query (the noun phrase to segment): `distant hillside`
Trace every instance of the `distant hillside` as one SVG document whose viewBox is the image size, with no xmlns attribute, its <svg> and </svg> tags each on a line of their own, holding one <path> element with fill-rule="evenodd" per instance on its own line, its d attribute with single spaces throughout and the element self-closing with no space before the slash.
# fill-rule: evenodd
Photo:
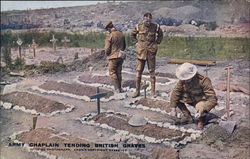
<svg viewBox="0 0 250 159">
<path fill-rule="evenodd" d="M 68 7 L 49 9 L 44 9 L 21 11 L 9 11 L 1 12 L 1 30 L 10 29 L 17 29 L 44 28 L 50 30 L 57 30 L 78 32 L 91 31 L 101 31 L 104 24 L 111 20 L 122 30 L 127 30 L 133 28 L 142 18 L 143 13 L 148 12 L 152 12 L 154 20 L 158 20 L 161 18 L 172 21 L 176 21 L 181 24 L 187 24 L 193 19 L 197 21 L 215 22 L 219 25 L 230 24 L 236 24 L 249 22 L 250 8 L 250 3 L 245 0 L 203 1 L 199 1 L 180 1 L 178 2 L 174 1 L 140 2 L 118 2 L 102 3 L 95 5 L 72 7 Z"/>
</svg>

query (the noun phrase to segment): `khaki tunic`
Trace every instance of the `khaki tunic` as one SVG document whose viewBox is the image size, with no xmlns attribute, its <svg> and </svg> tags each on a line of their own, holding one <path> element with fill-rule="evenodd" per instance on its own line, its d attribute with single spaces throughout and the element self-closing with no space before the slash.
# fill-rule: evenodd
<svg viewBox="0 0 250 159">
<path fill-rule="evenodd" d="M 209 112 L 209 111 L 217 105 L 217 98 L 215 92 L 211 83 L 211 80 L 207 77 L 197 74 L 189 84 L 188 82 L 188 84 L 183 81 L 180 80 L 175 87 L 172 92 L 170 100 L 170 105 L 173 107 L 177 107 L 177 104 L 181 102 L 182 103 L 187 103 L 194 106 L 199 102 L 202 101 L 206 101 L 204 105 L 203 106 L 205 110 Z"/>
<path fill-rule="evenodd" d="M 144 60 L 152 58 L 152 59 L 155 58 L 157 52 L 158 46 L 157 48 L 157 44 L 160 44 L 163 38 L 163 33 L 159 25 L 152 23 L 151 22 L 149 26 L 146 26 L 143 22 L 141 23 L 140 23 L 132 30 L 131 35 L 131 39 L 136 45 L 137 58 L 141 60 Z"/>
<path fill-rule="evenodd" d="M 122 32 L 115 30 L 111 31 L 106 37 L 105 44 L 105 51 L 108 56 L 106 57 L 110 60 L 111 59 L 119 58 L 118 55 L 120 50 L 124 51 L 126 47 L 125 38 L 123 34 L 122 33 Z"/>
</svg>

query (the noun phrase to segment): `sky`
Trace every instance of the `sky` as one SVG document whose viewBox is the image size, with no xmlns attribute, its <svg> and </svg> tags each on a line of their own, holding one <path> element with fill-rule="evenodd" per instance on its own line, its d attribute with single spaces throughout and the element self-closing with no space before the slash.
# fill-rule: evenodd
<svg viewBox="0 0 250 159">
<path fill-rule="evenodd" d="M 73 6 L 89 5 L 93 4 L 102 3 L 108 2 L 106 1 L 1 1 L 1 11 L 21 10 L 33 9 L 50 8 L 64 7 Z"/>
</svg>

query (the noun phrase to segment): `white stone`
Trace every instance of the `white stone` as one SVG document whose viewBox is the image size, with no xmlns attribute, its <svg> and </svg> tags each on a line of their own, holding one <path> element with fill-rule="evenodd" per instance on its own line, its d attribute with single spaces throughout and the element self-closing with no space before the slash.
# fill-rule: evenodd
<svg viewBox="0 0 250 159">
<path fill-rule="evenodd" d="M 106 124 L 101 124 L 100 126 L 103 128 L 107 129 L 111 128 Z"/>
<path fill-rule="evenodd" d="M 174 125 L 170 125 L 169 128 L 170 129 L 175 129 L 176 127 Z"/>
<path fill-rule="evenodd" d="M 151 108 L 147 107 L 143 107 L 143 110 L 149 110 Z"/>
<path fill-rule="evenodd" d="M 0 101 L 0 106 L 3 106 L 3 101 Z"/>
<path fill-rule="evenodd" d="M 159 127 L 163 127 L 163 123 L 161 122 L 160 122 L 156 125 Z"/>
<path fill-rule="evenodd" d="M 183 140 L 178 143 L 185 145 L 187 142 L 184 140 Z"/>
<path fill-rule="evenodd" d="M 5 102 L 4 104 L 3 102 L 3 107 L 6 109 L 11 109 L 12 105 L 12 103 L 9 103 Z"/>
<path fill-rule="evenodd" d="M 3 93 L 1 94 L 6 94 L 17 91 L 17 84 L 13 84 L 9 85 L 6 85 L 3 89 Z"/>
<path fill-rule="evenodd" d="M 161 109 L 159 108 L 155 108 L 155 111 L 160 112 L 161 112 Z"/>
<path fill-rule="evenodd" d="M 191 134 L 191 136 L 190 137 L 195 140 L 197 136 L 195 135 L 197 134 Z"/>
<path fill-rule="evenodd" d="M 163 126 L 167 128 L 168 128 L 172 125 L 169 123 L 164 123 Z"/>
<path fill-rule="evenodd" d="M 185 132 L 186 132 L 186 129 L 182 127 L 181 126 L 180 131 Z"/>
<path fill-rule="evenodd" d="M 155 143 L 155 139 L 151 137 L 145 136 L 145 140 L 150 143 Z"/>
<path fill-rule="evenodd" d="M 97 132 L 97 136 L 102 137 L 104 135 L 100 132 Z"/>
<path fill-rule="evenodd" d="M 187 142 L 191 142 L 192 140 L 192 138 L 191 137 L 187 137 L 185 138 Z"/>
</svg>

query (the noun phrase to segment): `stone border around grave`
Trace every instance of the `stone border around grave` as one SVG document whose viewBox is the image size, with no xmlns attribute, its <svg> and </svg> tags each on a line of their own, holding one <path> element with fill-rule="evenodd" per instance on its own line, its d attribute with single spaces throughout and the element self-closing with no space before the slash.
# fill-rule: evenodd
<svg viewBox="0 0 250 159">
<path fill-rule="evenodd" d="M 31 150 L 32 146 L 31 148 L 27 143 L 24 143 L 23 149 L 27 151 L 27 152 L 31 152 L 36 153 L 47 158 L 48 159 L 58 159 L 59 156 L 53 155 L 41 150 L 34 150 L 36 149 Z M 32 131 L 30 130 L 25 130 L 21 131 L 15 132 L 13 134 L 8 137 L 15 143 L 22 143 L 21 141 L 17 140 L 16 139 L 17 135 L 22 134 L 22 133 Z M 127 154 L 129 158 L 135 159 L 139 159 L 141 158 L 134 155 L 132 155 L 128 152 L 130 151 L 124 151 L 123 153 Z M 58 132 L 58 135 L 56 136 L 62 135 L 66 135 L 70 136 L 72 135 L 66 132 Z M 90 142 L 89 140 L 78 136 L 74 136 L 80 139 L 89 141 Z M 52 128 L 48 127 L 50 128 L 45 128 L 48 129 L 54 130 L 56 129 Z"/>
<path fill-rule="evenodd" d="M 79 78 L 81 75 L 80 75 L 76 77 L 73 81 L 79 84 L 80 84 L 96 87 L 101 87 L 110 89 L 114 90 L 114 86 L 105 84 L 95 83 L 88 83 L 80 81 Z M 123 87 L 122 89 L 126 91 L 134 91 L 137 89 L 128 87 Z M 100 76 L 102 75 L 97 75 Z"/>
<path fill-rule="evenodd" d="M 167 78 L 169 81 L 170 82 L 160 83 L 156 81 L 156 84 L 160 85 L 164 85 L 164 86 L 172 84 L 178 81 L 177 79 L 172 79 L 167 77 L 164 77 L 164 78 Z M 123 70 L 122 72 L 129 74 L 136 74 L 128 71 L 127 71 Z M 142 75 L 142 77 L 146 78 L 150 78 L 150 76 L 148 75 Z M 163 78 L 163 77 L 157 77 L 158 78 Z"/>
<path fill-rule="evenodd" d="M 91 99 L 87 96 L 86 95 L 82 96 L 69 93 L 53 90 L 46 90 L 42 89 L 37 86 L 33 86 L 32 85 L 31 90 L 41 92 L 39 93 L 46 94 L 62 95 L 64 96 L 73 98 L 83 100 L 87 102 L 95 101 L 95 99 Z M 109 97 L 109 98 L 105 99 L 107 98 L 101 98 L 100 101 L 104 102 L 108 102 L 112 100 L 122 100 L 126 98 L 127 96 L 127 94 L 125 93 L 114 93 L 114 95 Z M 55 81 L 58 82 L 63 82 L 69 84 L 70 84 L 72 83 L 68 83 L 64 81 L 59 80 L 61 81 Z M 84 84 L 82 83 L 80 84 L 86 85 L 88 84 Z M 94 86 L 98 87 L 97 85 Z M 93 85 L 92 87 L 94 87 Z"/>
<path fill-rule="evenodd" d="M 119 136 L 124 139 L 131 138 L 129 137 L 135 138 L 139 140 L 145 141 L 151 143 L 162 143 L 173 148 L 176 148 L 181 145 L 185 145 L 189 142 L 196 140 L 196 138 L 200 137 L 202 133 L 202 131 L 197 130 L 190 128 L 191 129 L 187 129 L 183 127 L 178 127 L 174 125 L 169 124 L 171 123 L 155 122 L 151 121 L 146 118 L 145 118 L 149 124 L 154 124 L 158 126 L 158 127 L 171 129 L 174 130 L 181 131 L 182 133 L 182 138 L 184 135 L 184 133 L 191 133 L 191 136 L 188 136 L 179 142 L 173 141 L 172 143 L 171 140 L 174 140 L 180 138 L 178 135 L 178 137 L 174 137 L 170 139 L 168 138 L 164 139 L 160 139 L 158 140 L 152 137 L 150 137 L 143 135 L 139 135 L 133 134 L 127 131 L 123 130 L 118 130 L 106 124 L 102 124 L 98 123 L 91 119 L 96 115 L 98 114 L 94 113 L 90 113 L 81 117 L 80 121 L 84 124 L 100 127 L 104 129 L 105 129 L 116 132 L 116 135 Z M 112 110 L 107 110 L 106 112 L 104 111 L 101 112 L 106 113 L 111 113 L 118 114 L 122 115 L 129 116 L 129 114 L 122 112 L 115 112 Z"/>
<path fill-rule="evenodd" d="M 64 110 L 60 110 L 54 111 L 50 113 L 46 113 L 38 112 L 34 109 L 27 109 L 23 106 L 15 105 L 13 107 L 13 104 L 9 102 L 6 102 L 0 101 L 0 106 L 1 106 L 5 109 L 11 109 L 23 111 L 23 112 L 32 114 L 33 115 L 49 116 L 52 116 L 56 114 L 64 114 L 72 111 L 75 107 L 75 106 L 68 104 L 64 104 L 67 106 L 69 106 L 69 108 L 67 108 Z"/>
</svg>

